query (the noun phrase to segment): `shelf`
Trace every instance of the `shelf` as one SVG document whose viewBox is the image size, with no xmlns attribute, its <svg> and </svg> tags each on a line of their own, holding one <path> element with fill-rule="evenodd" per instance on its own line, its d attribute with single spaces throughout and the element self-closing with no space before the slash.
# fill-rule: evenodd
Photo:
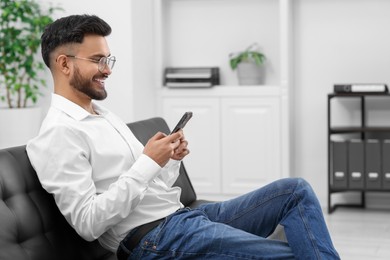
<svg viewBox="0 0 390 260">
<path fill-rule="evenodd" d="M 381 97 L 386 98 L 390 97 L 389 93 L 330 93 L 328 96 L 328 193 L 328 213 L 332 213 L 337 207 L 360 207 L 364 208 L 366 205 L 366 192 L 390 192 L 390 186 L 388 181 L 384 176 L 384 172 L 388 172 L 385 168 L 383 161 L 384 155 L 382 154 L 385 148 L 382 148 L 379 142 L 374 148 L 367 149 L 368 143 L 358 147 L 352 146 L 353 142 L 349 143 L 344 146 L 338 146 L 333 152 L 338 154 L 332 154 L 332 141 L 333 135 L 347 134 L 347 141 L 352 139 L 352 135 L 348 137 L 348 134 L 359 134 L 363 142 L 373 137 L 383 142 L 390 132 L 390 126 L 385 126 L 387 123 L 382 121 L 375 126 L 367 126 L 368 118 L 373 114 L 369 112 L 374 107 L 366 105 L 368 97 Z M 349 125 L 345 126 L 332 126 L 332 111 L 331 106 L 332 104 L 331 99 L 336 97 L 345 98 L 358 98 L 360 104 L 358 107 L 360 121 L 354 126 Z M 338 204 L 332 204 L 332 193 L 342 193 L 344 192 L 359 192 L 361 195 L 360 203 Z M 370 166 L 366 166 L 367 160 L 367 156 L 373 152 L 376 154 L 370 156 Z M 375 178 L 370 180 L 370 175 L 371 171 L 377 174 Z M 341 175 L 336 176 L 338 172 L 345 173 L 344 177 L 337 179 Z M 353 177 L 356 171 L 360 173 L 359 177 Z M 350 112 L 348 116 L 354 116 Z M 334 158 L 334 163 L 331 158 Z"/>
<path fill-rule="evenodd" d="M 206 96 L 210 97 L 217 96 L 235 97 L 250 96 L 279 96 L 282 94 L 282 90 L 280 86 L 271 85 L 247 86 L 233 86 L 220 85 L 207 88 L 171 88 L 163 87 L 159 92 L 162 97 L 167 96 Z"/>
<path fill-rule="evenodd" d="M 264 83 L 268 85 L 281 85 L 287 89 L 291 75 L 290 63 L 291 59 L 291 35 L 292 9 L 290 1 L 286 0 L 228 0 L 220 1 L 198 0 L 157 0 L 153 2 L 154 10 L 154 32 L 155 58 L 156 86 L 160 85 L 161 73 L 166 67 L 201 67 L 214 66 L 220 68 L 220 81 L 222 85 L 228 85 L 237 84 L 237 72 L 231 69 L 229 63 L 229 55 L 242 50 L 255 42 L 260 45 L 260 50 L 266 55 L 267 59 L 264 69 Z"/>
<path fill-rule="evenodd" d="M 369 92 L 365 93 L 334 93 L 328 94 L 329 98 L 338 97 L 357 97 L 374 96 L 379 96 L 390 97 L 390 93 L 386 93 L 372 92 Z"/>
<path fill-rule="evenodd" d="M 390 190 L 390 189 L 369 189 L 363 188 L 359 189 L 353 188 L 332 188 L 331 187 L 330 192 L 334 193 L 339 192 L 389 192 Z"/>
<path fill-rule="evenodd" d="M 329 134 L 333 134 L 352 133 L 374 132 L 390 132 L 390 127 L 332 127 L 331 126 Z"/>
</svg>

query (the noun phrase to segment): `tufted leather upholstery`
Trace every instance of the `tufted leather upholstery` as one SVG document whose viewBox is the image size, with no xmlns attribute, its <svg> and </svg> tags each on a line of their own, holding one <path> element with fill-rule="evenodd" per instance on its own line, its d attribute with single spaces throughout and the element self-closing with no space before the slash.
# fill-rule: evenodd
<svg viewBox="0 0 390 260">
<path fill-rule="evenodd" d="M 115 255 L 102 248 L 97 241 L 88 242 L 79 237 L 66 221 L 59 211 L 51 195 L 47 193 L 41 186 L 35 172 L 30 163 L 25 150 L 25 146 L 20 146 L 0 150 L 0 260 L 71 260 L 116 259 Z M 128 125 L 140 141 L 145 144 L 148 139 L 158 131 L 168 133 L 169 129 L 165 121 L 159 117 L 132 123 Z M 196 200 L 196 195 L 183 165 L 176 185 L 182 187 L 182 203 L 188 206 L 192 206 L 205 202 Z"/>
<path fill-rule="evenodd" d="M 30 260 L 79 259 L 111 259 L 115 259 L 115 256 L 102 248 L 97 241 L 92 242 L 88 242 L 80 238 L 77 234 L 68 224 L 57 208 L 53 198 L 42 188 L 34 170 L 29 161 L 25 150 L 25 146 L 21 146 L 2 150 L 0 152 L 0 260 Z"/>
</svg>

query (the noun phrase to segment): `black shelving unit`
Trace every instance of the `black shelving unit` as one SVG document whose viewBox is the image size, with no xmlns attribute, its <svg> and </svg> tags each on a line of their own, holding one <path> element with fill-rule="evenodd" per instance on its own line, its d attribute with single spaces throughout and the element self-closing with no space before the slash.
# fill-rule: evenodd
<svg viewBox="0 0 390 260">
<path fill-rule="evenodd" d="M 333 135 L 357 134 L 362 141 L 366 140 L 368 134 L 390 134 L 390 127 L 371 127 L 367 126 L 366 117 L 367 112 L 366 107 L 367 97 L 371 97 L 375 96 L 380 97 L 390 97 L 389 93 L 332 93 L 328 95 L 328 105 L 327 103 L 328 111 L 328 214 L 332 213 L 337 207 L 355 207 L 364 208 L 366 205 L 366 192 L 374 191 L 377 192 L 389 192 L 390 190 L 382 188 L 378 189 L 367 188 L 364 184 L 363 188 L 338 188 L 332 186 L 332 163 L 331 144 Z M 331 100 L 335 98 L 352 98 L 360 100 L 360 110 L 361 114 L 360 119 L 360 126 L 342 127 L 333 127 L 331 123 Z M 360 203 L 354 204 L 332 204 L 332 193 L 349 192 L 351 191 L 360 193 Z"/>
</svg>

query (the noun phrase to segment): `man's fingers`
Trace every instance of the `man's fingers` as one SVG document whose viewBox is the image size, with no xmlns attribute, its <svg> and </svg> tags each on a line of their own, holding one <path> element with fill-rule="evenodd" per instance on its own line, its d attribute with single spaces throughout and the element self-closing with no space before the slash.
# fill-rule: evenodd
<svg viewBox="0 0 390 260">
<path fill-rule="evenodd" d="M 161 132 L 157 132 L 151 139 L 154 140 L 158 140 L 163 138 L 167 136 L 167 135 Z"/>
<path fill-rule="evenodd" d="M 167 136 L 167 140 L 172 141 L 178 140 L 182 138 L 183 136 L 183 132 L 181 131 L 179 131 L 177 132 Z"/>
</svg>

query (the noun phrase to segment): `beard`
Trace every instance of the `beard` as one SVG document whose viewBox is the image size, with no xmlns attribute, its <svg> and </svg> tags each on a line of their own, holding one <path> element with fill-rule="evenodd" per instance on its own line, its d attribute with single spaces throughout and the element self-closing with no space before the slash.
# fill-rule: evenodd
<svg viewBox="0 0 390 260">
<path fill-rule="evenodd" d="M 97 100 L 103 100 L 107 97 L 107 93 L 105 89 L 104 88 L 100 88 L 98 89 L 94 88 L 94 83 L 92 79 L 88 79 L 83 77 L 80 72 L 78 68 L 76 66 L 74 73 L 74 74 L 70 81 L 70 85 L 72 86 L 78 91 L 86 95 L 92 99 Z M 104 77 L 102 73 L 101 75 L 97 75 L 100 77 Z"/>
</svg>

